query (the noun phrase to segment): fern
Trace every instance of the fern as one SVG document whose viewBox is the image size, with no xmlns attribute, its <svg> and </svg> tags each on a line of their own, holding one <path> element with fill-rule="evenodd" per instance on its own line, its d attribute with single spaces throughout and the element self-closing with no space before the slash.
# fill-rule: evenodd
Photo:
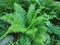
<svg viewBox="0 0 60 45">
<path fill-rule="evenodd" d="M 18 32 L 25 33 L 26 35 L 29 35 L 32 39 L 35 40 L 34 38 L 38 36 L 36 36 L 38 29 L 37 27 L 35 27 L 36 25 L 42 25 L 45 26 L 44 23 L 48 21 L 48 17 L 46 18 L 45 14 L 42 15 L 42 16 L 37 17 L 38 14 L 39 13 L 40 9 L 38 9 L 35 11 L 35 5 L 31 4 L 29 8 L 26 16 L 26 11 L 20 5 L 16 3 L 14 3 L 14 10 L 16 11 L 14 13 L 11 13 L 11 14 L 6 14 L 6 15 L 0 17 L 1 20 L 7 21 L 8 23 L 12 25 L 10 26 L 4 35 L 2 35 L 2 37 L 0 39 L 3 39 L 4 37 L 7 36 L 9 33 L 13 33 L 14 32 L 14 33 L 18 33 Z M 28 27 L 26 27 L 26 21 L 28 22 L 31 22 L 29 24 Z M 44 30 L 48 30 L 44 28 Z M 41 35 L 42 36 L 41 34 L 38 34 L 38 35 Z M 41 29 L 42 30 L 42 27 L 39 30 Z M 36 38 L 36 40 L 39 40 Z M 33 8 L 32 10 L 31 8 Z M 27 18 L 28 20 L 26 20 Z M 41 38 L 40 40 L 42 40 Z M 43 41 L 41 41 L 43 43 Z M 44 31 L 41 31 L 44 32 Z M 35 12 L 37 12 L 35 13 Z M 31 10 L 30 9 L 31 9 Z"/>
<path fill-rule="evenodd" d="M 5 15 L 1 16 L 0 15 L 0 20 L 1 20 L 10 24 L 9 28 L 5 30 L 8 30 L 4 33 L 6 34 L 4 34 L 0 37 L 0 41 L 4 38 L 10 34 L 15 33 L 19 33 L 19 34 L 15 42 L 11 42 L 8 44 L 7 45 L 11 44 L 9 45 L 51 45 L 49 44 L 55 41 L 54 39 L 56 38 L 54 38 L 56 34 L 59 38 L 60 36 L 60 26 L 53 24 L 55 23 L 54 20 L 55 22 L 54 18 L 55 19 L 59 21 L 60 21 L 60 19 L 59 15 L 60 14 L 59 11 L 60 11 L 59 7 L 60 8 L 59 4 L 58 6 L 59 2 L 56 2 L 52 0 L 27 0 L 28 2 L 28 6 L 30 7 L 25 8 L 27 7 L 24 7 L 26 3 L 24 4 L 22 4 L 22 2 L 26 1 L 24 0 L 21 2 L 21 5 L 17 4 L 19 3 L 14 3 L 13 10 L 14 8 L 14 12 L 10 13 L 5 13 Z M 53 37 L 51 37 L 51 32 L 54 33 Z M 60 44 L 58 43 L 60 42 L 56 41 L 58 45 Z M 11 2 L 17 1 L 15 0 Z M 55 44 L 50 44 L 53 45 Z M 8 3 L 8 0 L 7 1 Z"/>
</svg>

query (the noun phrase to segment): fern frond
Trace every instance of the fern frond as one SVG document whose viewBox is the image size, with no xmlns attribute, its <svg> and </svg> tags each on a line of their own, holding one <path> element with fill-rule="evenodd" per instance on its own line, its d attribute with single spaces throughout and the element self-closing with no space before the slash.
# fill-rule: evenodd
<svg viewBox="0 0 60 45">
<path fill-rule="evenodd" d="M 34 15 L 35 9 L 35 5 L 31 4 L 29 7 L 27 14 L 27 19 L 28 23 L 31 23 L 31 21 Z"/>
<path fill-rule="evenodd" d="M 14 3 L 14 8 L 15 12 L 14 13 L 15 17 L 19 20 L 22 25 L 24 24 L 25 26 L 26 16 L 26 12 L 22 7 L 22 6 L 16 3 Z"/>
<path fill-rule="evenodd" d="M 2 20 L 6 21 L 11 24 L 15 24 L 14 23 L 13 19 L 14 21 L 14 15 L 12 14 L 7 14 L 5 15 L 0 17 L 0 20 Z"/>
</svg>

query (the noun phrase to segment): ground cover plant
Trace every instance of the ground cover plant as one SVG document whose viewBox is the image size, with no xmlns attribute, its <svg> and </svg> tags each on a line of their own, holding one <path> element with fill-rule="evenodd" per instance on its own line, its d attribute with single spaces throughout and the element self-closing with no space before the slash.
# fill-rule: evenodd
<svg viewBox="0 0 60 45">
<path fill-rule="evenodd" d="M 0 1 L 0 45 L 60 45 L 60 2 L 56 0 L 3 0 L 5 1 L 1 0 Z"/>
</svg>

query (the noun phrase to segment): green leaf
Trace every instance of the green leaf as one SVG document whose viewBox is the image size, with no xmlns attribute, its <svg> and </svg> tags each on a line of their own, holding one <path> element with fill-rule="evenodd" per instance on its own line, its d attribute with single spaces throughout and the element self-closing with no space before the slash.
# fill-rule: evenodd
<svg viewBox="0 0 60 45">
<path fill-rule="evenodd" d="M 13 19 L 14 21 L 14 17 L 15 18 L 13 14 L 7 14 L 5 15 L 0 17 L 0 20 L 2 20 L 6 21 L 11 24 L 14 24 Z"/>
<path fill-rule="evenodd" d="M 35 9 L 35 5 L 31 4 L 29 7 L 27 15 L 27 19 L 28 23 L 31 23 L 31 21 L 34 15 Z"/>
<path fill-rule="evenodd" d="M 14 16 L 15 14 L 16 18 L 18 18 L 18 19 L 21 23 L 22 25 L 25 24 L 26 19 L 25 21 L 26 11 L 21 7 L 22 6 L 16 3 L 14 3 L 14 11 L 15 9 Z"/>
<path fill-rule="evenodd" d="M 30 35 L 30 37 L 34 38 L 36 33 L 37 33 L 38 29 L 35 27 L 32 28 L 27 30 L 26 33 L 28 35 Z"/>
<path fill-rule="evenodd" d="M 10 24 L 20 24 L 20 21 L 12 14 L 7 14 L 5 15 L 0 17 L 0 19 L 6 21 Z"/>
<path fill-rule="evenodd" d="M 10 32 L 11 31 L 12 32 L 16 32 L 14 33 L 19 32 L 25 33 L 27 30 L 27 29 L 23 27 L 18 24 L 16 24 L 11 26 L 10 26 L 8 30 Z"/>
<path fill-rule="evenodd" d="M 5 37 L 10 33 L 14 33 L 12 32 L 16 33 L 20 32 L 23 33 L 24 33 L 28 30 L 20 25 L 16 24 L 13 25 L 11 25 L 5 33 L 5 34 L 0 37 L 0 41 L 1 40 Z"/>
<path fill-rule="evenodd" d="M 60 36 L 60 27 L 58 26 L 53 25 L 51 22 L 48 22 L 47 25 L 49 30 L 48 31 L 48 32 L 56 34 L 59 36 Z"/>
<path fill-rule="evenodd" d="M 54 0 L 53 5 L 57 5 L 55 6 L 60 7 L 60 2 L 56 1 L 55 2 Z"/>
<path fill-rule="evenodd" d="M 34 19 L 36 20 L 32 21 L 33 25 L 41 25 L 45 23 L 49 20 L 49 16 L 47 14 L 43 14 L 43 15 L 36 18 Z"/>
<path fill-rule="evenodd" d="M 35 44 L 34 42 L 33 45 L 44 45 L 44 41 L 45 39 L 44 34 L 36 34 L 36 38 L 35 36 L 34 40 Z"/>
<path fill-rule="evenodd" d="M 26 13 L 26 12 L 22 7 L 22 6 L 16 3 L 14 3 L 14 10 L 22 16 L 24 17 Z"/>
</svg>

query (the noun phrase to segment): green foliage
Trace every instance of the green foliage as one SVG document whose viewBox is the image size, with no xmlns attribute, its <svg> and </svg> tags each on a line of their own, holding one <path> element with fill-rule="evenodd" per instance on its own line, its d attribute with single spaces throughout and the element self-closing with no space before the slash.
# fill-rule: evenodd
<svg viewBox="0 0 60 45">
<path fill-rule="evenodd" d="M 29 38 L 22 35 L 18 40 L 17 39 L 16 45 L 31 45 L 31 40 Z"/>
<path fill-rule="evenodd" d="M 14 0 L 12 1 L 12 0 L 4 0 L 4 1 L 1 0 L 0 2 L 1 4 L 0 5 L 2 6 L 0 7 L 1 9 L 0 9 L 1 11 L 0 11 L 0 13 L 2 16 L 0 16 L 0 21 L 2 21 L 2 22 L 0 22 L 0 27 L 3 27 L 2 29 L 0 28 L 0 31 L 1 32 L 0 35 L 2 35 L 2 36 L 0 36 L 0 41 L 7 37 L 7 36 L 12 35 L 14 37 L 14 41 L 10 41 L 7 43 L 7 45 L 60 45 L 59 43 L 60 43 L 60 25 L 56 24 L 54 22 L 58 23 L 59 22 L 59 24 L 60 24 L 60 16 L 59 15 L 60 15 L 59 11 L 60 12 L 60 5 L 59 4 L 60 4 L 60 2 L 57 2 L 53 0 Z M 6 7 L 6 10 L 5 10 L 5 8 L 4 8 L 4 11 L 3 10 L 1 10 L 2 9 L 2 7 Z M 7 24 L 6 25 L 7 27 L 4 27 L 5 21 Z M 12 12 L 10 12 L 7 11 L 7 12 L 5 12 L 7 9 Z M 56 34 L 58 38 L 55 39 L 56 36 Z M 15 35 L 16 32 L 17 36 Z M 56 20 L 54 20 L 55 18 Z M 4 22 L 4 24 L 2 22 Z M 24 3 L 24 2 L 26 2 Z M 9 25 L 9 24 L 11 24 Z M 54 42 L 54 41 L 56 41 Z M 18 2 L 18 3 L 17 3 Z M 23 4 L 22 4 L 23 3 Z M 3 15 L 4 14 L 4 15 Z M 51 20 L 52 20 L 52 21 Z M 54 20 L 54 21 L 53 21 Z M 57 20 L 57 21 L 56 20 Z M 7 25 L 8 25 L 8 26 Z M 2 31 L 3 30 L 3 31 Z M 14 35 L 15 35 L 15 36 Z M 1 42 L 0 42 L 1 43 Z M 56 43 L 55 42 L 56 42 Z M 54 43 L 55 43 L 55 44 Z"/>
</svg>

